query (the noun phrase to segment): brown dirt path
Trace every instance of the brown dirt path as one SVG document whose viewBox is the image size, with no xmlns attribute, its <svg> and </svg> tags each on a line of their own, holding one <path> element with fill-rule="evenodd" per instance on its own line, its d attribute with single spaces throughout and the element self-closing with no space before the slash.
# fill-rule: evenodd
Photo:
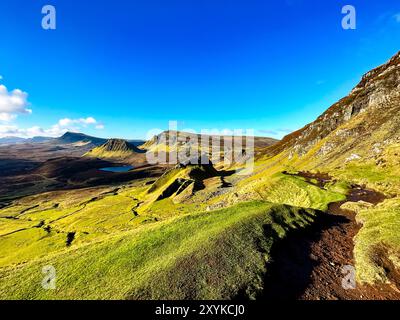
<svg viewBox="0 0 400 320">
<path fill-rule="evenodd" d="M 294 233 L 280 243 L 273 251 L 272 256 L 274 260 L 269 267 L 268 275 L 265 281 L 265 290 L 263 294 L 264 298 L 274 300 L 369 300 L 400 299 L 400 291 L 393 285 L 361 286 L 357 284 L 356 289 L 345 290 L 342 286 L 344 275 L 342 271 L 343 266 L 348 265 L 354 266 L 353 250 L 354 248 L 353 239 L 362 226 L 356 222 L 354 212 L 339 208 L 343 203 L 347 201 L 363 201 L 376 204 L 386 199 L 383 194 L 354 185 L 347 199 L 343 202 L 330 204 L 328 214 L 322 214 L 310 228 Z M 321 185 L 328 181 L 327 175 L 312 175 L 308 173 L 300 174 L 307 179 L 316 178 Z"/>
</svg>

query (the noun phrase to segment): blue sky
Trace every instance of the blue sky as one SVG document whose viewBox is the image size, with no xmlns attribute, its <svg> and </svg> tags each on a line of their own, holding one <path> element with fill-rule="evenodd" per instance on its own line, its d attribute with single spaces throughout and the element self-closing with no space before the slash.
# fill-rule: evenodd
<svg viewBox="0 0 400 320">
<path fill-rule="evenodd" d="M 13 135 L 56 135 L 66 129 L 73 129 L 104 137 L 145 138 L 146 132 L 155 128 L 166 129 L 170 120 L 178 121 L 180 129 L 254 129 L 257 135 L 280 137 L 312 121 L 335 101 L 347 94 L 365 72 L 383 63 L 400 50 L 400 2 L 391 0 L 369 1 L 337 1 L 285 0 L 279 1 L 251 0 L 163 0 L 65 1 L 1 0 L 0 5 L 0 136 Z M 53 4 L 57 11 L 57 30 L 43 30 L 41 26 L 41 7 L 46 4 Z M 341 26 L 342 6 L 352 4 L 357 9 L 357 30 L 343 30 Z M 4 106 L 14 101 L 17 106 L 13 113 Z"/>
</svg>

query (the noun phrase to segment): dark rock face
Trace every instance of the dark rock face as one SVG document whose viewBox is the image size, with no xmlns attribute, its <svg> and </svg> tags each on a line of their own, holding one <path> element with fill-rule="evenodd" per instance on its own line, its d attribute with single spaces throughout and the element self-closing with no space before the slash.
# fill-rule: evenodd
<svg viewBox="0 0 400 320">
<path fill-rule="evenodd" d="M 66 243 L 67 247 L 71 246 L 73 241 L 74 241 L 76 233 L 77 232 L 68 232 L 67 234 Z"/>
<path fill-rule="evenodd" d="M 161 200 L 170 197 L 174 194 L 178 195 L 187 188 L 190 184 L 196 182 L 193 180 L 185 179 L 181 178 L 177 178 L 179 179 L 174 180 L 163 192 L 157 199 L 157 200 Z"/>
<path fill-rule="evenodd" d="M 193 157 L 189 158 L 189 157 L 183 161 L 182 161 L 176 165 L 176 168 L 186 168 L 187 166 L 194 165 L 209 166 L 213 167 L 213 164 L 207 155 L 203 154 L 203 155 L 197 157 Z"/>
</svg>

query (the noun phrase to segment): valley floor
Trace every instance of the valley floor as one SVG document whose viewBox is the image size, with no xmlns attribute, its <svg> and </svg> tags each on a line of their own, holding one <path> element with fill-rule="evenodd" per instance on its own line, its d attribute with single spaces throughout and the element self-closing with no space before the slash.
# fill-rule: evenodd
<svg viewBox="0 0 400 320">
<path fill-rule="evenodd" d="M 5 299 L 222 299 L 314 300 L 355 299 L 400 299 L 398 266 L 399 240 L 398 232 L 400 207 L 396 194 L 382 193 L 351 178 L 342 180 L 326 174 L 303 171 L 284 171 L 282 165 L 274 169 L 269 162 L 266 170 L 261 163 L 254 175 L 241 180 L 233 173 L 217 171 L 211 167 L 191 166 L 174 168 L 157 177 L 129 179 L 136 172 L 114 174 L 129 181 L 97 186 L 67 190 L 40 192 L 8 200 L 0 210 L 0 298 Z M 55 290 L 44 290 L 43 285 L 43 266 L 53 266 L 57 272 L 57 286 Z M 342 285 L 350 269 L 343 273 L 343 266 L 353 266 L 357 271 L 357 287 L 346 291 Z"/>
</svg>

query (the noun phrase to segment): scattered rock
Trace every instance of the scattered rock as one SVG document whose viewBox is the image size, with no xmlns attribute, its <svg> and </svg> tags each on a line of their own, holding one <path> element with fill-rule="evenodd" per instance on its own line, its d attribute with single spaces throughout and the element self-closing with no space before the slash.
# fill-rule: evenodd
<svg viewBox="0 0 400 320">
<path fill-rule="evenodd" d="M 75 238 L 76 232 L 68 232 L 67 235 L 66 243 L 67 247 L 71 246 L 71 245 Z"/>
<path fill-rule="evenodd" d="M 346 162 L 348 162 L 361 159 L 361 158 L 362 157 L 357 154 L 351 154 L 347 159 L 346 157 Z"/>
</svg>

